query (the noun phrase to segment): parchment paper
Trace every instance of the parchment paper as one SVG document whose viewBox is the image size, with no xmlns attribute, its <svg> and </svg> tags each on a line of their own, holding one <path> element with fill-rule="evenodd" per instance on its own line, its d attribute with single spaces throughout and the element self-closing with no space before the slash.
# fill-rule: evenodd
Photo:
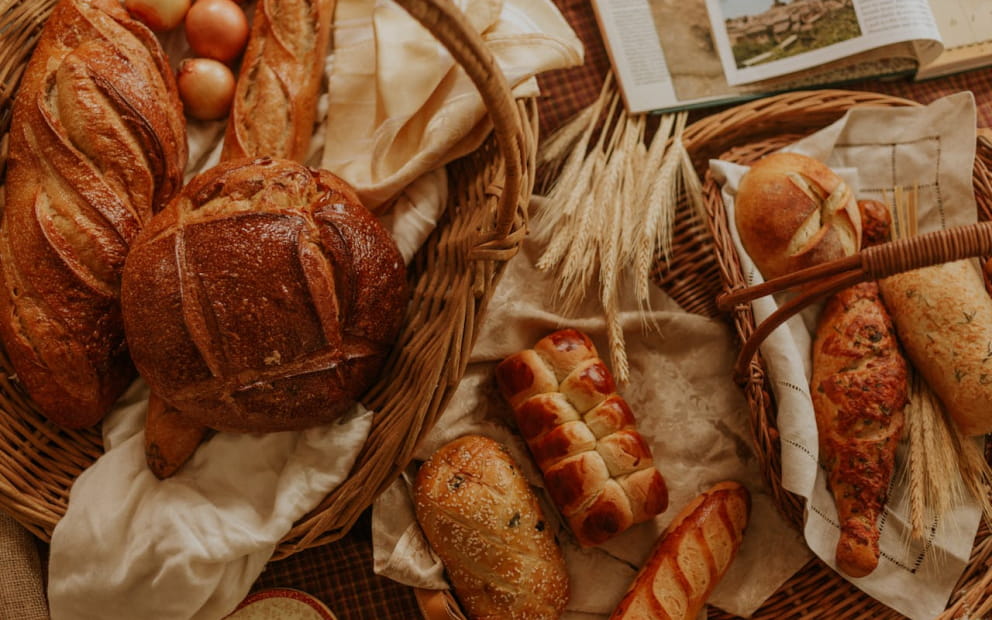
<svg viewBox="0 0 992 620">
<path fill-rule="evenodd" d="M 890 192 L 895 185 L 920 185 L 919 224 L 920 233 L 974 222 L 977 217 L 972 185 L 972 169 L 975 152 L 975 108 L 972 93 L 964 92 L 941 99 L 926 107 L 852 109 L 844 118 L 788 148 L 822 160 L 853 182 L 857 198 L 882 198 L 882 190 Z M 962 505 L 931 524 L 925 540 L 913 540 L 910 535 L 904 466 L 906 445 L 903 439 L 897 458 L 897 469 L 885 514 L 881 519 L 881 558 L 878 568 L 866 578 L 848 580 L 879 601 L 914 619 L 932 619 L 945 610 L 952 588 L 967 564 L 981 514 L 975 504 Z M 762 346 L 778 407 L 778 426 L 781 433 L 783 486 L 809 500 L 804 536 L 811 549 L 828 564 L 835 567 L 834 556 L 839 530 L 836 509 L 826 485 L 826 473 L 819 463 L 815 419 L 809 392 L 810 350 L 817 307 L 779 327 Z M 733 207 L 737 184 L 748 168 L 727 162 L 713 161 L 710 167 L 721 184 L 730 223 L 734 221 Z M 763 280 L 742 247 L 731 226 L 749 285 Z M 765 297 L 752 303 L 757 322 L 774 312 L 779 300 Z"/>
<path fill-rule="evenodd" d="M 631 382 L 619 391 L 627 399 L 670 490 L 670 507 L 653 521 L 637 525 L 600 547 L 582 550 L 559 521 L 557 525 L 570 576 L 572 594 L 565 619 L 603 618 L 612 611 L 665 526 L 690 499 L 716 482 L 731 479 L 744 483 L 752 493 L 753 511 L 741 551 L 709 602 L 731 613 L 747 616 L 811 558 L 798 532 L 784 522 L 767 493 L 751 445 L 746 402 L 730 378 L 735 346 L 728 328 L 724 323 L 685 312 L 661 291 L 656 290 L 649 319 L 658 322 L 659 332 L 647 327 L 632 298 L 625 299 L 622 317 L 631 365 Z M 542 482 L 522 439 L 515 433 L 510 410 L 497 391 L 492 368 L 507 355 L 532 346 L 542 336 L 566 325 L 589 333 L 603 357 L 607 350 L 605 327 L 596 304 L 591 304 L 575 317 L 564 318 L 549 308 L 547 291 L 555 283 L 532 266 L 538 249 L 528 242 L 523 253 L 512 259 L 495 295 L 466 373 L 446 412 L 415 456 L 422 460 L 447 441 L 468 433 L 480 433 L 505 443 L 536 489 Z M 425 543 L 410 504 L 407 483 L 415 473 L 415 461 L 406 480 L 399 481 L 374 505 L 373 530 L 377 572 L 411 585 L 436 589 L 447 587 L 440 564 Z M 557 514 L 541 492 L 546 514 L 554 521 Z"/>
</svg>

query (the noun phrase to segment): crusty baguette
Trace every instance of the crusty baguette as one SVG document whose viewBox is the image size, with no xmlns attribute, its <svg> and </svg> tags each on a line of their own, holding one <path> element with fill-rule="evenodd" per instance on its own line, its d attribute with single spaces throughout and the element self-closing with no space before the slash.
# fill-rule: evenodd
<svg viewBox="0 0 992 620">
<path fill-rule="evenodd" d="M 659 539 L 651 553 L 611 616 L 611 620 L 694 620 L 717 584 L 722 579 L 740 547 L 750 514 L 750 495 L 746 488 L 737 482 L 720 482 L 698 496 L 677 515 Z"/>
<path fill-rule="evenodd" d="M 904 410 L 908 400 L 908 369 L 896 340 L 891 320 L 882 302 L 876 282 L 865 282 L 841 291 L 828 300 L 820 316 L 813 345 L 810 388 L 817 425 L 821 460 L 827 469 L 830 489 L 835 499 L 841 529 L 836 554 L 837 567 L 849 576 L 862 577 L 876 569 L 880 554 L 878 520 L 883 510 L 894 469 L 896 448 L 904 427 Z"/>
<path fill-rule="evenodd" d="M 15 100 L 10 135 L 6 204 L 0 224 L 0 258 L 3 282 L 0 286 L 0 335 L 19 379 L 40 409 L 54 422 L 69 427 L 86 427 L 99 421 L 135 375 L 125 345 L 119 305 L 120 275 L 130 244 L 148 219 L 180 188 L 187 155 L 185 124 L 174 80 L 165 55 L 151 31 L 131 18 L 116 0 L 63 0 L 52 12 L 27 66 Z"/>
<path fill-rule="evenodd" d="M 441 447 L 422 465 L 415 480 L 413 495 L 417 518 L 431 547 L 442 560 L 455 594 L 472 620 L 537 620 L 558 618 L 563 612 L 569 596 L 569 585 L 563 557 L 535 495 L 516 463 L 501 444 L 484 437 L 469 434 Z"/>
<path fill-rule="evenodd" d="M 255 9 L 249 41 L 242 61 L 222 151 L 221 159 L 252 158 L 265 156 L 290 159 L 303 163 L 306 158 L 315 120 L 318 95 L 324 68 L 324 60 L 329 40 L 335 0 L 259 0 Z"/>
<path fill-rule="evenodd" d="M 968 259 L 924 268 L 885 278 L 879 282 L 883 298 L 892 316 L 898 337 L 914 367 L 921 374 L 959 428 L 965 435 L 980 435 L 992 432 L 992 310 L 992 303 L 978 270 Z"/>
<path fill-rule="evenodd" d="M 861 240 L 860 212 L 851 189 L 833 170 L 816 159 L 795 153 L 779 152 L 766 156 L 755 163 L 741 179 L 735 201 L 735 223 L 743 246 L 766 280 L 812 265 L 853 254 L 860 248 Z"/>
<path fill-rule="evenodd" d="M 633 414 L 625 400 L 618 394 L 612 377 L 588 336 L 576 330 L 565 328 L 540 339 L 534 347 L 509 356 L 497 366 L 496 376 L 501 392 L 512 408 L 518 426 L 543 474 L 546 488 L 581 546 L 593 546 L 602 543 L 633 525 L 647 520 L 664 511 L 668 501 L 666 482 L 654 465 L 650 448 L 637 429 Z"/>
</svg>

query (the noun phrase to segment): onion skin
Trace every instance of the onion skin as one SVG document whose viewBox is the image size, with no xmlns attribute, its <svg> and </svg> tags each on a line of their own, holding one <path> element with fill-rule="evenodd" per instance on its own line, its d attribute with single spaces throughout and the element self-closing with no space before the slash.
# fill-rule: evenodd
<svg viewBox="0 0 992 620">
<path fill-rule="evenodd" d="M 242 8 L 231 0 L 197 0 L 188 11 L 185 20 L 185 31 L 187 40 L 195 55 L 227 63 L 236 59 L 245 49 L 249 34 L 248 20 Z"/>
<path fill-rule="evenodd" d="M 124 6 L 131 16 L 148 26 L 152 31 L 160 33 L 169 31 L 179 26 L 183 21 L 191 5 L 191 0 L 124 0 Z"/>
<path fill-rule="evenodd" d="M 192 58 L 182 61 L 177 72 L 177 86 L 186 114 L 192 118 L 205 121 L 223 119 L 229 113 L 235 90 L 235 78 L 229 67 L 223 63 L 209 58 Z"/>
</svg>

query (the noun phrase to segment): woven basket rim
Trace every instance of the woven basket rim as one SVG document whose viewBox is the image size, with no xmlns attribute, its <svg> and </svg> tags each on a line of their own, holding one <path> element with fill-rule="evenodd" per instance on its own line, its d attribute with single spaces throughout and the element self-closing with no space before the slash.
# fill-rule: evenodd
<svg viewBox="0 0 992 620">
<path fill-rule="evenodd" d="M 745 287 L 746 282 L 731 235 L 718 184 L 706 168 L 711 157 L 747 164 L 762 155 L 785 146 L 839 118 L 851 108 L 868 106 L 901 107 L 922 105 L 917 102 L 879 93 L 837 90 L 819 90 L 783 94 L 739 106 L 700 120 L 687 128 L 687 146 L 704 181 L 707 223 L 720 269 L 720 283 L 723 293 Z M 752 422 L 753 443 L 779 509 L 798 530 L 802 531 L 805 507 L 802 499 L 783 489 L 774 399 L 764 361 L 759 353 L 752 361 L 740 382 L 749 406 Z M 992 572 L 988 565 L 992 553 L 989 526 L 983 520 L 968 569 L 958 585 L 948 608 L 940 618 L 950 618 L 967 606 L 992 607 L 992 594 L 989 590 Z M 980 219 L 989 219 L 992 212 L 992 173 L 988 162 L 992 160 L 992 149 L 980 142 L 973 175 Z M 900 616 L 858 589 L 843 588 L 845 599 L 835 597 L 832 601 L 836 618 L 863 617 L 869 607 L 872 614 Z M 841 583 L 843 578 L 818 559 L 786 585 L 785 589 L 802 590 L 827 578 Z M 756 328 L 749 303 L 732 310 L 728 317 L 742 343 Z M 829 590 L 819 587 L 819 596 L 830 597 Z"/>
</svg>

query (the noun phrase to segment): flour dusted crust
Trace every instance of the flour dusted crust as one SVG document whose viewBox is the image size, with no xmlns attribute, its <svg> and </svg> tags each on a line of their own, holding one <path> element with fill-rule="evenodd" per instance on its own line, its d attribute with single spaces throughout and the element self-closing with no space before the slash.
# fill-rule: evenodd
<svg viewBox="0 0 992 620">
<path fill-rule="evenodd" d="M 636 524 L 647 520 L 664 511 L 668 502 L 666 482 L 654 465 L 650 448 L 637 429 L 634 417 L 626 401 L 618 393 L 613 379 L 588 336 L 576 330 L 568 329 L 552 333 L 538 341 L 534 347 L 509 356 L 496 367 L 496 377 L 503 396 L 513 409 L 516 423 L 543 475 L 546 488 L 581 545 L 590 546 L 600 544 Z"/>
<path fill-rule="evenodd" d="M 816 159 L 795 153 L 780 152 L 771 154 L 757 161 L 741 179 L 734 203 L 736 225 L 743 246 L 766 280 L 800 269 L 853 254 L 861 247 L 861 215 L 851 188 L 830 168 Z"/>
<path fill-rule="evenodd" d="M 940 400 L 946 411 L 965 435 L 979 435 L 992 432 L 992 301 L 986 291 L 979 272 L 968 259 L 902 273 L 885 279 L 879 282 L 885 303 L 891 312 L 898 336 L 910 360 Z"/>
<path fill-rule="evenodd" d="M 478 620 L 548 620 L 560 617 L 568 601 L 569 585 L 563 557 L 536 497 L 516 463 L 502 445 L 483 436 L 469 435 L 455 440 L 437 450 L 421 467 L 415 481 L 413 495 L 417 518 L 432 548 L 442 560 L 455 594 L 471 619 Z"/>
<path fill-rule="evenodd" d="M 21 81 L 13 107 L 6 186 L 6 202 L 0 227 L 0 260 L 3 280 L 0 286 L 0 335 L 19 379 L 40 409 L 54 422 L 67 427 L 86 427 L 99 421 L 131 381 L 135 372 L 128 358 L 119 303 L 120 278 L 126 253 L 144 224 L 179 190 L 187 157 L 185 123 L 172 72 L 154 33 L 130 17 L 117 0 L 62 0 L 49 17 Z"/>
</svg>

